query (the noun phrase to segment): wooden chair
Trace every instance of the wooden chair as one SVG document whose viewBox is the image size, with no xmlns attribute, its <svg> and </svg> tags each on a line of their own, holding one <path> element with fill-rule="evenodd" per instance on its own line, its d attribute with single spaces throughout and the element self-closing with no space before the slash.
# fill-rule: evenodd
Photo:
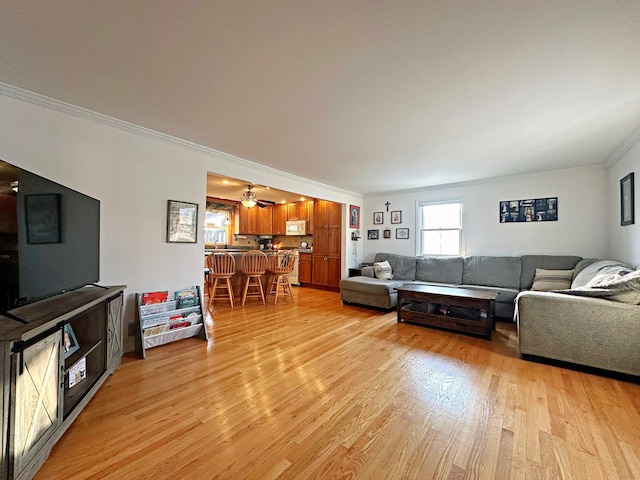
<svg viewBox="0 0 640 480">
<path fill-rule="evenodd" d="M 275 303 L 277 304 L 279 290 L 286 297 L 287 293 L 293 303 L 293 299 L 289 277 L 289 276 L 293 271 L 296 259 L 295 253 L 288 251 L 281 251 L 270 258 L 269 272 L 273 275 L 270 282 L 268 297 L 273 294 L 275 295 Z"/>
<path fill-rule="evenodd" d="M 264 294 L 261 278 L 266 272 L 268 265 L 268 257 L 262 252 L 258 250 L 252 250 L 243 254 L 240 261 L 240 270 L 244 276 L 242 298 L 242 305 L 244 306 L 247 297 L 257 297 L 261 298 L 263 304 L 266 304 Z M 256 291 L 252 292 L 248 291 L 250 287 L 255 287 Z"/>
<path fill-rule="evenodd" d="M 236 264 L 235 259 L 229 252 L 212 252 L 207 258 L 207 266 L 209 270 L 208 278 L 209 292 L 209 298 L 208 309 L 212 306 L 215 299 L 223 299 L 228 298 L 232 308 L 234 307 L 233 289 L 230 279 L 236 272 Z M 222 292 L 218 295 L 218 289 L 226 289 L 226 293 Z"/>
</svg>

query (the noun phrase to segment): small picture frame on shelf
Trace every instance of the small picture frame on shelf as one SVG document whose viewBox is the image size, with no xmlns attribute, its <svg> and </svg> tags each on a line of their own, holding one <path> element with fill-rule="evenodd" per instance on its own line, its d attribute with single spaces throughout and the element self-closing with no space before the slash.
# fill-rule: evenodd
<svg viewBox="0 0 640 480">
<path fill-rule="evenodd" d="M 391 230 L 389 229 L 384 229 L 383 232 L 383 238 L 388 239 L 392 238 L 391 237 Z"/>
<path fill-rule="evenodd" d="M 382 212 L 374 212 L 373 215 L 373 224 L 376 225 L 380 225 L 384 223 L 384 213 Z"/>
<path fill-rule="evenodd" d="M 391 214 L 391 224 L 401 224 L 402 222 L 402 211 L 392 211 Z"/>
<path fill-rule="evenodd" d="M 409 228 L 396 228 L 396 239 L 409 239 Z"/>
<path fill-rule="evenodd" d="M 377 229 L 371 229 L 369 230 L 368 231 L 368 237 L 367 235 L 368 240 L 375 240 L 379 239 L 379 230 Z"/>
<path fill-rule="evenodd" d="M 80 348 L 76 337 L 71 325 L 68 323 L 64 325 L 63 332 L 63 343 L 64 357 L 65 359 L 74 353 Z"/>
</svg>

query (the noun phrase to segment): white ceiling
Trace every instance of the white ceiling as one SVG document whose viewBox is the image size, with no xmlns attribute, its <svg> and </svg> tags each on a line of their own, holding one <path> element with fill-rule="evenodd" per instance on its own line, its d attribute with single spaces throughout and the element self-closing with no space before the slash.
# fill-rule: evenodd
<svg viewBox="0 0 640 480">
<path fill-rule="evenodd" d="M 128 1 L 70 1 L 2 0 L 0 23 L 0 81 L 247 159 L 276 169 L 353 192 L 371 193 L 608 162 L 640 124 L 640 0 L 530 0 L 386 1 L 382 0 Z"/>
</svg>

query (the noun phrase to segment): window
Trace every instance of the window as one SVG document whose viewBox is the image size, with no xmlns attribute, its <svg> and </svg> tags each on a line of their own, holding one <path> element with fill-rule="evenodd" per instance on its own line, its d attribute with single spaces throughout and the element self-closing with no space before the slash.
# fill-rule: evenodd
<svg viewBox="0 0 640 480">
<path fill-rule="evenodd" d="M 443 202 L 419 202 L 418 207 L 418 226 L 420 230 L 418 238 L 418 255 L 462 255 L 462 201 L 456 200 Z"/>
<path fill-rule="evenodd" d="M 206 246 L 217 245 L 228 245 L 232 243 L 231 237 L 233 228 L 234 214 L 233 205 L 229 205 L 220 203 L 207 201 L 205 215 L 204 237 Z"/>
</svg>

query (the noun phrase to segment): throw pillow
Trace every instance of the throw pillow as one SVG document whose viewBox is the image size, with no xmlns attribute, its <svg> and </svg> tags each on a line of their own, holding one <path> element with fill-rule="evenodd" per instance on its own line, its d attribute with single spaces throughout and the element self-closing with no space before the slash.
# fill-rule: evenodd
<svg viewBox="0 0 640 480">
<path fill-rule="evenodd" d="M 537 267 L 531 290 L 540 291 L 545 291 L 569 289 L 571 286 L 574 270 L 554 270 L 538 269 Z"/>
<path fill-rule="evenodd" d="M 378 262 L 374 263 L 374 269 L 376 278 L 383 279 L 392 279 L 393 277 L 392 271 L 391 264 L 386 260 L 382 262 Z"/>
</svg>

